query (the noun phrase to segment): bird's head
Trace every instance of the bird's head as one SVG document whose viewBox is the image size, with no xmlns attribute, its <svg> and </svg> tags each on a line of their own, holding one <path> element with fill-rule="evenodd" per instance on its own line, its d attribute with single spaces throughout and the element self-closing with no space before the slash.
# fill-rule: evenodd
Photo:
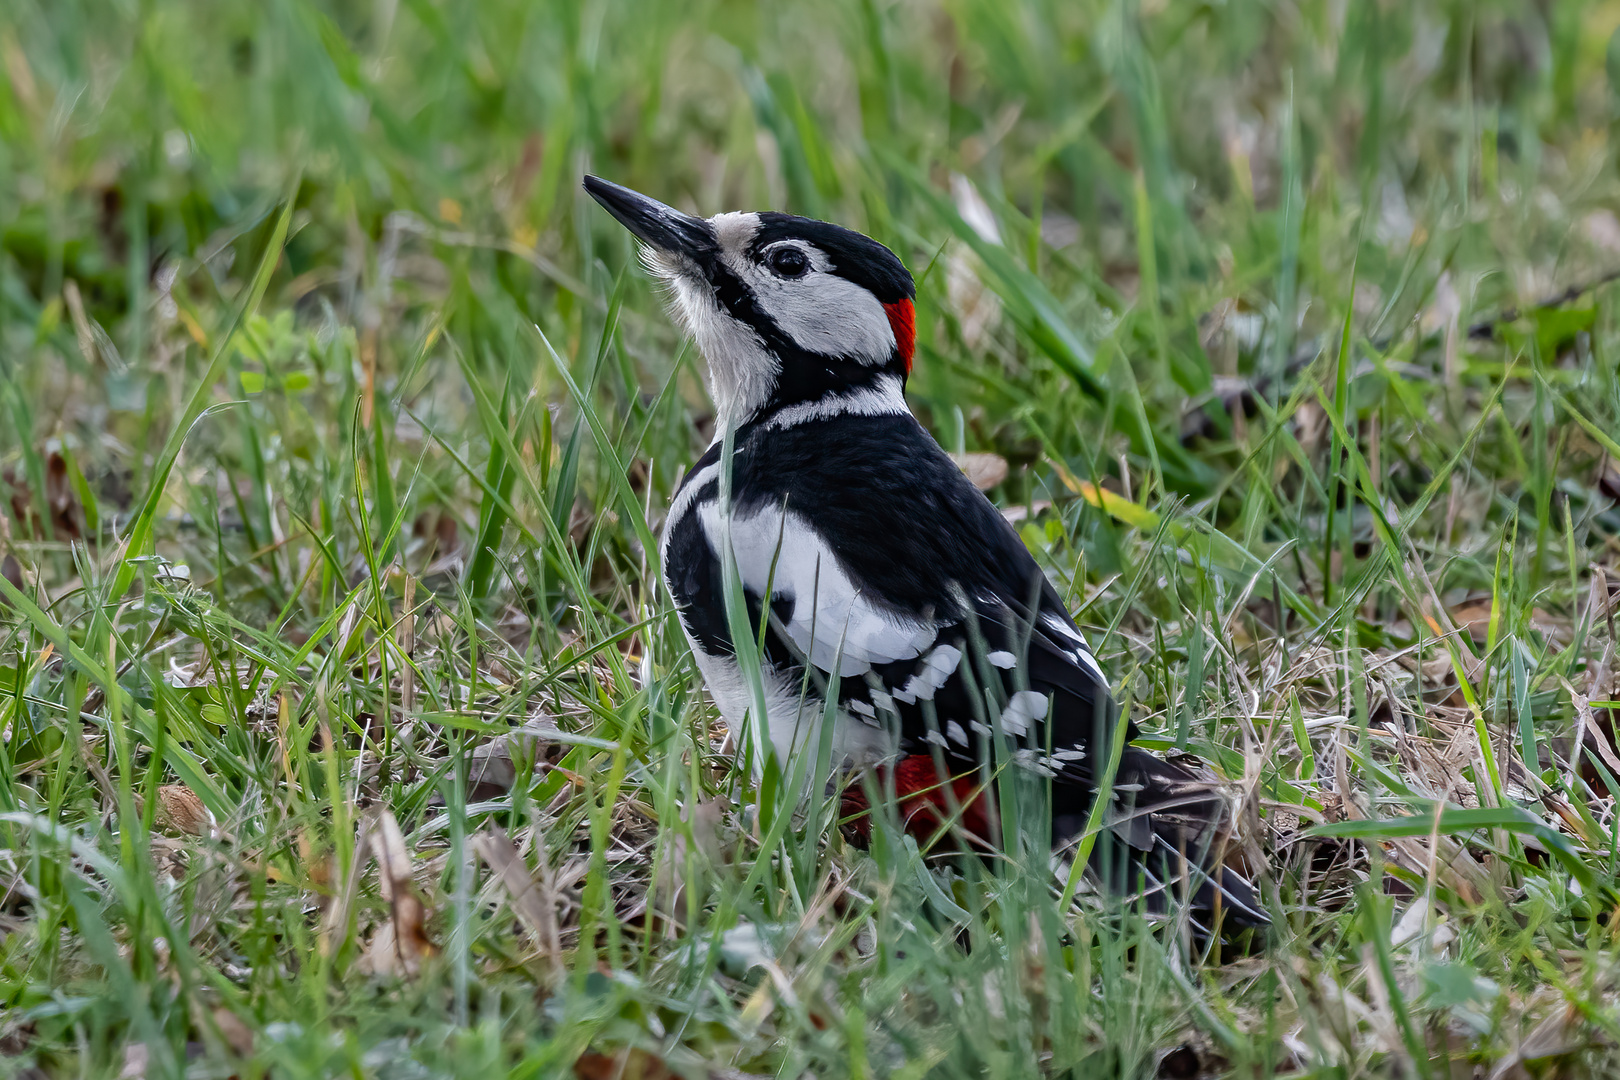
<svg viewBox="0 0 1620 1080">
<path fill-rule="evenodd" d="M 899 258 L 883 244 L 838 225 L 776 212 L 723 213 L 707 219 L 687 215 L 646 196 L 592 176 L 585 177 L 584 188 L 641 242 L 643 262 L 668 285 L 672 310 L 708 361 L 713 396 L 723 425 L 736 425 L 794 408 L 812 411 L 904 412 L 903 384 L 911 368 L 914 343 L 913 280 Z"/>
</svg>

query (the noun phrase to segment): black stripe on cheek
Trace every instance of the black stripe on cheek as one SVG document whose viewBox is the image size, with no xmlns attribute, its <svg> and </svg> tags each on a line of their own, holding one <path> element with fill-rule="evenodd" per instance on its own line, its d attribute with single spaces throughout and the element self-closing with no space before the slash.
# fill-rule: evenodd
<svg viewBox="0 0 1620 1080">
<path fill-rule="evenodd" d="M 761 308 L 752 290 L 723 262 L 715 260 L 709 271 L 710 280 L 719 303 L 730 316 L 754 328 L 774 353 L 791 344 L 773 317 Z"/>
<path fill-rule="evenodd" d="M 709 274 L 717 301 L 731 317 L 753 328 L 760 337 L 768 350 L 782 362 L 784 369 L 792 365 L 829 366 L 839 364 L 866 369 L 875 366 L 862 358 L 835 356 L 809 352 L 801 347 L 760 304 L 756 295 L 730 268 L 717 261 Z"/>
<path fill-rule="evenodd" d="M 752 327 L 780 364 L 777 386 L 762 413 L 769 413 L 789 405 L 818 400 L 831 393 L 873 388 L 882 375 L 895 375 L 903 379 L 908 372 L 898 352 L 893 353 L 887 363 L 875 363 L 871 358 L 830 355 L 809 352 L 799 346 L 761 306 L 752 290 L 728 267 L 717 261 L 710 275 L 717 300 L 730 316 Z"/>
</svg>

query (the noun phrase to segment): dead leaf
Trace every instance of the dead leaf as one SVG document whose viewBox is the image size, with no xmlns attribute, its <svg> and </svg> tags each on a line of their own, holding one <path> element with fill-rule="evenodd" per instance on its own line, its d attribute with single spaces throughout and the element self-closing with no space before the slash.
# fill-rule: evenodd
<svg viewBox="0 0 1620 1080">
<path fill-rule="evenodd" d="M 1005 481 L 1009 472 L 1008 462 L 999 454 L 984 452 L 952 453 L 951 458 L 975 486 L 982 492 L 995 487 Z"/>
<path fill-rule="evenodd" d="M 692 839 L 697 857 L 695 867 L 689 866 L 688 854 L 693 851 L 684 832 L 677 831 L 657 874 L 656 907 L 666 917 L 678 921 L 685 918 L 685 891 L 689 871 L 696 870 L 700 899 L 704 888 L 704 876 L 727 861 L 730 854 L 724 833 L 725 810 L 729 804 L 725 798 L 718 797 L 697 802 L 689 811 L 683 813 L 683 820 L 690 820 Z"/>
<path fill-rule="evenodd" d="M 215 1008 L 211 1014 L 213 1024 L 222 1039 L 232 1051 L 245 1057 L 253 1053 L 255 1036 L 252 1028 L 233 1012 L 221 1005 Z"/>
<path fill-rule="evenodd" d="M 98 366 L 99 357 L 95 336 L 83 304 L 81 292 L 75 280 L 70 278 L 63 283 L 63 298 L 75 330 L 76 341 L 81 354 L 86 363 L 92 367 Z"/>
<path fill-rule="evenodd" d="M 473 840 L 474 850 L 501 880 L 515 914 L 534 937 L 541 951 L 541 960 L 548 972 L 548 979 L 558 973 L 561 948 L 556 901 L 543 855 L 537 872 L 531 874 L 524 860 L 505 832 L 495 825 Z"/>
<path fill-rule="evenodd" d="M 627 1047 L 614 1054 L 587 1052 L 577 1059 L 574 1066 L 575 1075 L 582 1080 L 676 1080 L 679 1076 L 660 1058 L 639 1048 Z"/>
<path fill-rule="evenodd" d="M 517 763 L 527 761 L 533 763 L 535 773 L 539 774 L 562 757 L 562 745 L 548 737 L 558 729 L 548 721 L 530 724 L 502 735 L 473 749 L 469 754 L 467 780 L 469 800 L 476 801 L 497 797 L 511 789 L 517 778 Z"/>
<path fill-rule="evenodd" d="M 84 538 L 85 515 L 69 477 L 68 463 L 60 450 L 53 449 L 48 454 L 45 464 L 45 507 L 50 519 L 48 531 L 40 522 L 34 490 L 27 477 L 12 465 L 0 471 L 0 477 L 11 490 L 10 501 L 13 514 L 18 521 L 24 523 L 25 536 L 30 529 L 36 536 L 67 540 L 80 540 Z"/>
<path fill-rule="evenodd" d="M 1511 1076 L 1522 1074 L 1521 1064 L 1572 1054 L 1588 1045 L 1591 1039 L 1582 1031 L 1581 1012 L 1574 1004 L 1565 1004 L 1547 1016 L 1523 1039 L 1515 1052 L 1502 1060 L 1490 1075 L 1492 1080 L 1504 1080 Z"/>
<path fill-rule="evenodd" d="M 1040 499 L 1028 504 L 1020 504 L 1003 508 L 1001 512 L 1003 516 L 1008 522 L 1016 525 L 1033 516 L 1037 517 L 1053 507 L 1052 500 Z"/>
<path fill-rule="evenodd" d="M 150 1056 L 148 1048 L 143 1042 L 125 1044 L 123 1062 L 119 1075 L 119 1080 L 143 1080 L 147 1074 Z"/>
<path fill-rule="evenodd" d="M 209 835 L 215 821 L 199 797 L 183 784 L 160 785 L 156 793 L 157 806 L 154 816 L 154 823 L 157 828 L 168 833 L 197 836 Z M 137 799 L 137 809 L 144 814 L 144 800 Z"/>
<path fill-rule="evenodd" d="M 390 811 L 384 810 L 371 837 L 374 855 L 379 865 L 379 878 L 382 897 L 390 906 L 391 919 L 375 933 L 367 954 L 372 972 L 379 975 L 401 975 L 413 977 L 420 972 L 422 961 L 437 954 L 438 950 L 426 934 L 425 923 L 429 910 L 415 889 L 412 877 L 413 864 L 397 821 Z"/>
<path fill-rule="evenodd" d="M 1458 628 L 1451 624 L 1450 616 L 1441 602 L 1433 584 L 1419 560 L 1413 560 L 1408 563 L 1413 577 L 1422 584 L 1424 594 L 1419 603 L 1419 616 L 1437 638 L 1451 635 L 1456 651 L 1460 658 L 1463 676 L 1471 680 L 1477 677 L 1483 661 L 1476 658 L 1467 641 L 1459 635 Z"/>
<path fill-rule="evenodd" d="M 9 550 L 0 560 L 0 577 L 4 577 L 7 582 L 20 592 L 24 590 L 24 581 L 20 563 Z M 4 599 L 0 597 L 0 603 L 4 603 Z"/>
<path fill-rule="evenodd" d="M 1489 597 L 1471 599 L 1451 609 L 1452 620 L 1458 628 L 1467 632 L 1476 644 L 1482 644 L 1487 640 L 1491 610 L 1491 601 Z"/>
<path fill-rule="evenodd" d="M 445 560 L 451 559 L 459 553 L 460 545 L 458 524 L 454 516 L 442 511 L 423 511 L 413 520 L 412 531 L 413 546 L 419 545 L 424 563 L 431 568 L 435 568 Z"/>
<path fill-rule="evenodd" d="M 352 910 L 359 883 L 371 850 L 370 833 L 372 826 L 368 819 L 359 825 L 347 872 L 340 880 L 340 887 L 325 910 L 318 939 L 318 946 L 322 956 L 330 956 L 339 951 L 346 942 L 351 929 Z M 335 850 L 329 857 L 333 872 L 341 869 L 337 863 L 338 855 Z M 368 962 L 369 958 L 363 956 L 362 963 Z"/>
</svg>

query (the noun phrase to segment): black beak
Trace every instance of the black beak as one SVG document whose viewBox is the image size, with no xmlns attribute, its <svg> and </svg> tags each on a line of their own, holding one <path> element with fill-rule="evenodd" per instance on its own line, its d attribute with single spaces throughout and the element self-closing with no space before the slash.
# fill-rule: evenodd
<svg viewBox="0 0 1620 1080">
<path fill-rule="evenodd" d="M 683 256 L 705 267 L 713 258 L 717 246 L 713 229 L 706 221 L 686 214 L 637 192 L 588 174 L 582 182 L 586 191 L 639 240 L 665 253 Z"/>
</svg>

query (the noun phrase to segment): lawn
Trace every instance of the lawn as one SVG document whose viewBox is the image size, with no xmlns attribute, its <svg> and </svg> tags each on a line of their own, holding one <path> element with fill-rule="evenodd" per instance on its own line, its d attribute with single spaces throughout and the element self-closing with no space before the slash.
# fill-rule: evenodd
<svg viewBox="0 0 1620 1080">
<path fill-rule="evenodd" d="M 0 1077 L 940 1077 L 1586 1077 L 1620 1071 L 1620 659 L 1620 172 L 1620 0 L 1227 0 L 467 0 L 0 0 Z M 657 576 L 657 537 L 672 488 L 714 434 L 701 359 L 679 338 L 626 233 L 579 189 L 591 171 L 697 213 L 776 207 L 861 228 L 899 252 L 919 281 L 914 410 L 947 449 L 963 454 L 1067 599 L 1148 747 L 1194 758 L 1226 783 L 1237 822 L 1230 853 L 1259 882 L 1274 925 L 1258 938 L 1214 943 L 1085 886 L 1062 896 L 1037 845 L 968 863 L 920 848 L 880 815 L 867 851 L 846 842 L 831 798 L 797 808 L 781 783 L 756 784 L 707 699 Z"/>
</svg>

